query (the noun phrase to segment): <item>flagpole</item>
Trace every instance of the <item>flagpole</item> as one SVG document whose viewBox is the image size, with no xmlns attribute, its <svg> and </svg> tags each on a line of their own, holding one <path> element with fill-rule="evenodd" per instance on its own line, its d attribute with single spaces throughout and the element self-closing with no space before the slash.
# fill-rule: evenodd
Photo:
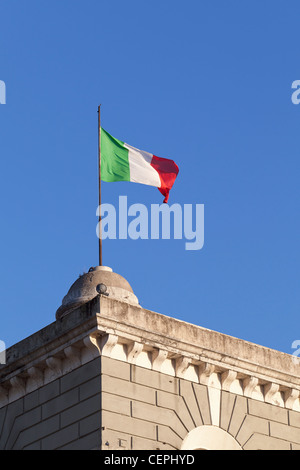
<svg viewBox="0 0 300 470">
<path fill-rule="evenodd" d="M 99 190 L 99 225 L 98 223 L 99 231 L 99 237 L 98 235 L 99 241 L 99 266 L 102 266 L 102 234 L 101 213 L 101 124 L 100 109 L 101 105 L 99 105 L 98 108 L 98 176 L 99 182 L 98 180 Z"/>
</svg>

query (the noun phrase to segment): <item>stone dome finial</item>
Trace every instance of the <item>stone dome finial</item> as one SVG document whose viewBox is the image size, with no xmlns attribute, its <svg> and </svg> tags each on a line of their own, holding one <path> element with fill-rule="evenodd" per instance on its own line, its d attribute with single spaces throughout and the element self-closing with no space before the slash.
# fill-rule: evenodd
<svg viewBox="0 0 300 470">
<path fill-rule="evenodd" d="M 113 272 L 112 268 L 105 266 L 97 266 L 89 269 L 89 272 L 82 275 L 76 280 L 70 288 L 67 294 L 63 299 L 61 305 L 56 312 L 56 319 L 59 319 L 71 311 L 91 300 L 101 293 L 107 295 L 111 298 L 132 304 L 139 305 L 138 300 L 127 280 L 118 274 Z"/>
</svg>

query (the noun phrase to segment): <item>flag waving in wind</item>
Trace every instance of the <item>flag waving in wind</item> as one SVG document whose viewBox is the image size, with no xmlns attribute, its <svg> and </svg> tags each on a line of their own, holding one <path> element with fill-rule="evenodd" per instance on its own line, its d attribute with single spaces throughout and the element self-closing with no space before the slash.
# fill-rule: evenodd
<svg viewBox="0 0 300 470">
<path fill-rule="evenodd" d="M 101 127 L 101 180 L 108 182 L 123 181 L 127 181 L 139 183 L 157 187 L 164 196 L 164 203 L 168 203 L 169 192 L 173 185 L 179 171 L 178 167 L 173 160 L 158 157 L 152 154 L 135 148 L 113 137 Z"/>
</svg>

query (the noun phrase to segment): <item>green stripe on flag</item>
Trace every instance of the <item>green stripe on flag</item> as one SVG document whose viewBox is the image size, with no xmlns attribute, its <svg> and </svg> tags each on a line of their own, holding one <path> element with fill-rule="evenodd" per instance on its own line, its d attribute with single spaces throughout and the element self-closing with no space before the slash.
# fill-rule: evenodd
<svg viewBox="0 0 300 470">
<path fill-rule="evenodd" d="M 130 172 L 128 156 L 128 149 L 124 147 L 124 143 L 117 139 L 112 136 L 101 127 L 101 180 L 108 182 L 123 181 L 130 181 Z"/>
</svg>

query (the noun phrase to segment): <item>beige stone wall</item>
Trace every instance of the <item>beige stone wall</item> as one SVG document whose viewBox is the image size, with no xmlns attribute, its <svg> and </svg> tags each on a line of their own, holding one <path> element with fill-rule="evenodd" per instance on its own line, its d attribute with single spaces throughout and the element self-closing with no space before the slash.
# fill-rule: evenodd
<svg viewBox="0 0 300 470">
<path fill-rule="evenodd" d="M 300 449 L 300 380 L 299 365 L 295 363 L 292 356 L 193 325 L 122 302 L 104 297 L 98 297 L 8 349 L 6 353 L 7 363 L 0 366 L 0 449 L 108 449 L 149 450 L 230 448 L 241 449 Z"/>
<path fill-rule="evenodd" d="M 0 450 L 24 450 L 28 449 L 37 450 L 76 449 L 100 449 L 101 412 L 100 407 L 101 402 L 100 393 L 100 358 L 96 358 L 57 379 L 10 403 L 0 409 Z"/>
<path fill-rule="evenodd" d="M 151 450 L 171 450 L 181 449 L 184 440 L 193 430 L 202 426 L 216 427 L 215 419 L 212 415 L 216 407 L 212 402 L 214 395 L 206 385 L 171 376 L 126 362 L 102 356 L 96 358 L 10 403 L 0 409 L 0 449 L 25 449 L 47 450 L 62 449 Z M 233 437 L 240 447 L 248 450 L 255 449 L 300 449 L 300 413 L 298 412 L 221 390 L 219 402 L 219 427 Z"/>
<path fill-rule="evenodd" d="M 143 449 L 152 450 L 180 449 L 184 440 L 190 431 L 200 426 L 212 424 L 211 410 L 213 409 L 211 402 L 213 395 L 209 391 L 207 386 L 171 376 L 113 359 L 102 357 L 102 449 L 114 450 L 119 449 Z M 220 396 L 219 427 L 231 435 L 243 449 L 300 449 L 300 413 L 222 390 Z"/>
</svg>

